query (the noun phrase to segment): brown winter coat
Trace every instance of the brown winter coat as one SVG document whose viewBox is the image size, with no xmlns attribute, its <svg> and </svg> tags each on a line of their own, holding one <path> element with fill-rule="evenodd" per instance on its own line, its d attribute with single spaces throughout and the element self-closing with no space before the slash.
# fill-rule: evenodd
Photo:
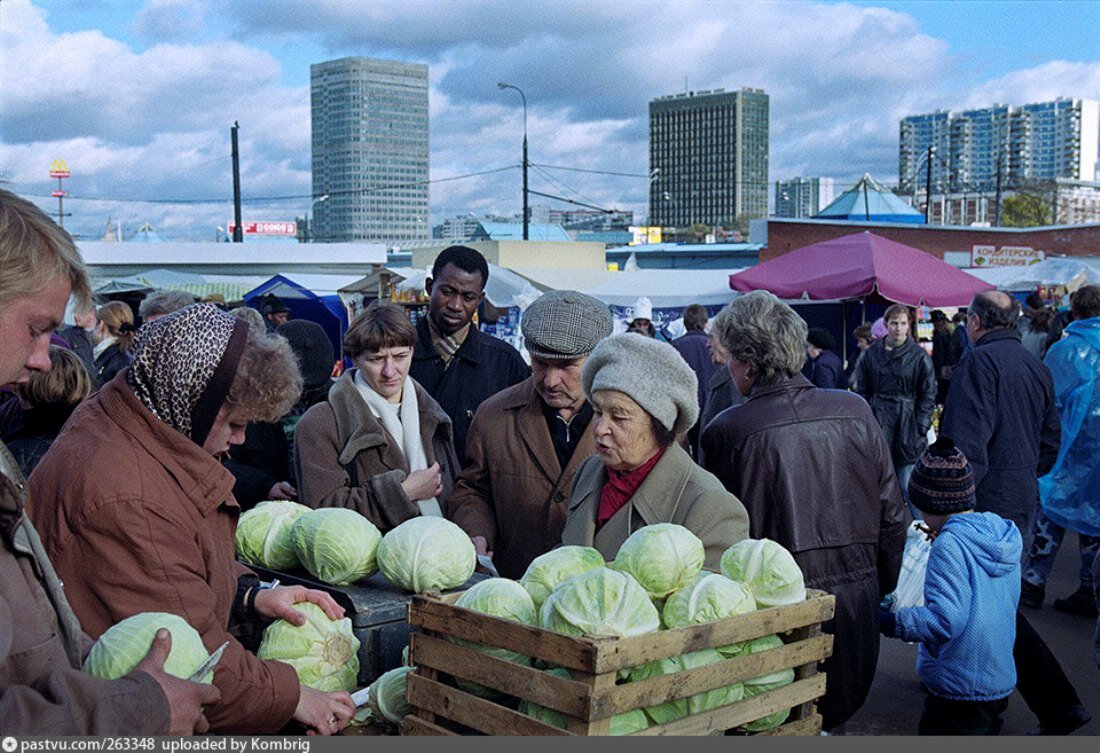
<svg viewBox="0 0 1100 753">
<path fill-rule="evenodd" d="M 0 735 L 165 735 L 169 729 L 169 707 L 158 683 L 145 672 L 136 672 L 116 681 L 100 680 L 80 671 L 85 638 L 62 590 L 61 584 L 43 549 L 38 535 L 23 511 L 22 499 L 25 483 L 8 451 L 0 442 Z"/>
<path fill-rule="evenodd" d="M 827 729 L 844 722 L 863 704 L 875 673 L 879 644 L 879 600 L 896 587 L 908 521 L 886 440 L 868 404 L 853 393 L 815 388 L 805 377 L 798 375 L 767 385 L 756 385 L 745 403 L 720 413 L 704 430 L 702 441 L 707 466 L 731 492 L 738 495 L 748 509 L 752 538 L 770 538 L 790 550 L 801 569 L 807 586 L 832 593 L 836 598 L 836 618 L 824 628 L 835 635 L 833 655 L 824 665 L 828 678 L 827 692 L 819 706 Z"/>
<path fill-rule="evenodd" d="M 595 454 L 594 421 L 590 421 L 565 468 L 560 467 L 540 398 L 535 391 L 532 377 L 489 398 L 478 409 L 471 424 L 466 444 L 467 464 L 459 478 L 450 502 L 449 517 L 472 536 L 485 536 L 500 576 L 515 579 L 522 577 L 532 559 L 559 545 L 568 507 L 570 483 L 582 462 Z"/>
<path fill-rule="evenodd" d="M 356 510 L 373 523 L 384 534 L 406 520 L 421 515 L 416 501 L 410 500 L 400 485 L 411 470 L 403 452 L 369 408 L 353 382 L 357 368 L 346 371 L 330 390 L 327 401 L 312 406 L 298 422 L 295 437 L 295 464 L 299 487 L 299 502 L 314 508 L 341 507 Z M 437 498 L 444 515 L 459 467 L 453 443 L 451 420 L 438 403 L 413 379 L 418 404 L 420 429 L 428 465 L 439 461 L 443 490 Z"/>
<path fill-rule="evenodd" d="M 258 734 L 278 731 L 291 719 L 299 698 L 299 684 L 294 668 L 281 662 L 260 660 L 229 635 L 228 627 L 239 576 L 250 572 L 234 560 L 234 534 L 240 510 L 231 493 L 234 478 L 213 456 L 153 415 L 131 391 L 124 372 L 79 407 L 36 469 L 29 486 L 28 510 L 67 589 L 72 606 L 88 633 L 97 637 L 118 621 L 140 612 L 161 611 L 182 615 L 201 635 L 208 651 L 230 642 L 215 671 L 214 682 L 221 692 L 221 701 L 205 711 L 213 731 Z"/>
<path fill-rule="evenodd" d="M 595 547 L 609 561 L 614 560 L 622 543 L 638 528 L 657 523 L 674 523 L 686 527 L 702 540 L 705 548 L 705 569 L 718 571 L 721 555 L 726 549 L 749 536 L 749 520 L 745 508 L 735 496 L 724 489 L 718 479 L 698 466 L 677 443 L 667 449 L 630 500 L 596 532 L 596 520 L 602 490 L 607 481 L 607 470 L 599 456 L 591 457 L 581 466 L 573 480 L 568 515 L 562 535 L 562 544 Z"/>
</svg>

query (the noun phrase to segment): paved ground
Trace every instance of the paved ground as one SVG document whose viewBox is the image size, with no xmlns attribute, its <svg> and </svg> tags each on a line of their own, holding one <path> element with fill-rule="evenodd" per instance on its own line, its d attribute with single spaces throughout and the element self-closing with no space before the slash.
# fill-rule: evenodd
<svg viewBox="0 0 1100 753">
<path fill-rule="evenodd" d="M 1100 672 L 1093 660 L 1093 639 L 1096 620 L 1056 611 L 1051 605 L 1054 599 L 1066 596 L 1076 589 L 1079 563 L 1076 534 L 1068 533 L 1047 587 L 1046 604 L 1042 610 L 1025 610 L 1030 621 L 1047 642 L 1076 688 L 1083 704 L 1094 718 L 1074 735 L 1100 735 Z M 924 697 L 914 673 L 917 646 L 883 638 L 878 668 L 868 701 L 848 723 L 847 735 L 915 735 Z M 1024 735 L 1036 728 L 1037 722 L 1018 693 L 1014 694 L 1005 715 L 1004 735 Z"/>
</svg>

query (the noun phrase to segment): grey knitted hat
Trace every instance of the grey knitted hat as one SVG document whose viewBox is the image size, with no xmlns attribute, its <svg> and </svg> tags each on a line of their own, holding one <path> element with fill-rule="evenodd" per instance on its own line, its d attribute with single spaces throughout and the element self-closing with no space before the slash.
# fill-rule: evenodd
<svg viewBox="0 0 1100 753">
<path fill-rule="evenodd" d="M 676 350 L 667 343 L 635 333 L 625 333 L 606 338 L 597 345 L 582 368 L 582 385 L 589 400 L 593 393 L 600 390 L 616 390 L 629 396 L 666 428 L 677 434 L 687 432 L 696 422 L 699 412 L 697 400 L 697 376 Z"/>
<path fill-rule="evenodd" d="M 521 326 L 527 351 L 533 356 L 550 360 L 563 360 L 577 358 L 588 355 L 599 341 L 609 336 L 614 328 L 609 308 L 597 299 L 576 291 L 564 290 L 547 292 L 538 298 L 523 312 Z"/>
</svg>

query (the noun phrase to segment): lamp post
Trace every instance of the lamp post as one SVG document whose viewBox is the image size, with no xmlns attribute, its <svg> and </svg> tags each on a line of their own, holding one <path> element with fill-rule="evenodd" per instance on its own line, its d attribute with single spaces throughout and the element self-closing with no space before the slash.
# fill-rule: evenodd
<svg viewBox="0 0 1100 753">
<path fill-rule="evenodd" d="M 523 239 L 528 241 L 529 235 L 528 187 L 528 151 L 527 128 L 527 106 L 525 94 L 519 87 L 501 81 L 497 86 L 501 89 L 513 89 L 519 92 L 523 102 L 524 124 L 524 132 L 522 158 L 523 202 Z"/>
<path fill-rule="evenodd" d="M 306 238 L 306 242 L 312 242 L 313 233 L 312 232 L 313 214 L 315 205 L 319 203 L 323 202 L 329 198 L 329 194 L 325 194 L 312 200 L 307 213 Z"/>
</svg>

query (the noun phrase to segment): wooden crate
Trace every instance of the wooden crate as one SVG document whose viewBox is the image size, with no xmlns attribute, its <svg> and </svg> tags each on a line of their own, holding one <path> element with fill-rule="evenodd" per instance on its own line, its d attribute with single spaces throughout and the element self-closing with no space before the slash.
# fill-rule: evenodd
<svg viewBox="0 0 1100 753">
<path fill-rule="evenodd" d="M 817 735 L 822 723 L 814 702 L 825 693 L 825 674 L 817 672 L 817 663 L 832 654 L 832 636 L 821 633 L 821 624 L 832 618 L 836 599 L 826 592 L 809 590 L 803 603 L 766 609 L 718 621 L 627 638 L 571 636 L 486 615 L 453 605 L 459 594 L 416 596 L 409 605 L 409 623 L 420 630 L 412 635 L 412 662 L 417 668 L 408 678 L 408 700 L 414 711 L 403 720 L 402 735 L 484 734 L 489 735 L 608 735 L 611 716 L 669 700 L 677 699 L 788 668 L 795 668 L 795 683 L 743 700 L 640 731 L 638 735 L 714 735 L 784 709 L 792 709 L 788 721 L 768 734 Z M 779 633 L 785 646 L 650 679 L 616 685 L 618 670 L 698 650 L 733 644 Z M 487 700 L 455 687 L 450 678 L 459 678 L 492 688 L 513 699 L 521 699 L 562 712 L 569 720 L 567 730 L 556 728 L 516 710 L 517 702 Z M 573 680 L 499 659 L 449 640 L 453 637 L 510 650 L 572 670 Z"/>
</svg>

